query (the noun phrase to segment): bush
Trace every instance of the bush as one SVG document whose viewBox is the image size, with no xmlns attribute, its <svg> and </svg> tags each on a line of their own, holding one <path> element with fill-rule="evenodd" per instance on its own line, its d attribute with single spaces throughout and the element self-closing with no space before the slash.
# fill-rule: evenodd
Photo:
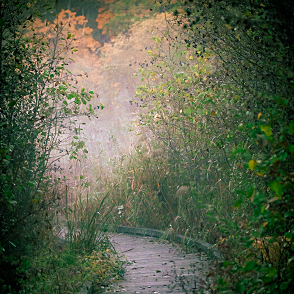
<svg viewBox="0 0 294 294">
<path fill-rule="evenodd" d="M 278 5 L 275 1 L 227 1 L 209 1 L 204 4 L 185 1 L 174 14 L 174 19 L 167 15 L 167 26 L 160 32 L 153 30 L 154 47 L 147 51 L 150 59 L 141 66 L 142 84 L 137 91 L 137 102 L 142 108 L 140 123 L 141 127 L 150 129 L 154 143 L 147 142 L 136 150 L 138 156 L 128 162 L 120 172 L 125 177 L 123 195 L 116 204 L 124 206 L 123 217 L 129 224 L 160 228 L 171 225 L 183 233 L 189 231 L 192 237 L 203 238 L 216 245 L 225 255 L 227 260 L 220 272 L 221 276 L 214 289 L 218 291 L 234 291 L 240 293 L 273 293 L 290 292 L 293 287 L 293 145 L 293 76 L 293 36 L 286 24 L 293 28 L 293 19 L 284 19 L 281 10 L 294 11 L 285 0 Z M 165 158 L 144 157 L 144 148 L 158 145 L 164 150 Z M 181 203 L 176 197 L 177 187 L 190 186 L 190 191 Z"/>
<path fill-rule="evenodd" d="M 56 207 L 59 195 L 60 183 L 65 179 L 56 174 L 62 172 L 58 163 L 62 157 L 69 155 L 72 159 L 77 158 L 78 150 L 87 151 L 78 136 L 80 128 L 75 126 L 71 119 L 76 116 L 85 114 L 90 115 L 94 113 L 91 103 L 85 111 L 80 109 L 81 105 L 85 105 L 91 100 L 93 92 L 87 93 L 83 87 L 78 92 L 74 82 L 73 75 L 65 69 L 67 62 L 66 51 L 74 52 L 72 35 L 64 30 L 71 25 L 67 23 L 46 24 L 47 34 L 39 34 L 34 30 L 35 18 L 40 15 L 35 9 L 35 1 L 8 1 L 1 1 L 0 16 L 0 152 L 0 219 L 1 223 L 0 240 L 0 285 L 1 293 L 13 293 L 21 290 L 22 280 L 26 279 L 27 271 L 22 269 L 28 267 L 23 256 L 34 255 L 34 250 L 43 244 L 52 231 L 52 210 Z M 70 147 L 62 144 L 62 138 L 67 135 L 73 137 Z M 69 81 L 64 73 L 70 76 Z M 68 83 L 72 77 L 73 83 Z M 46 8 L 51 9 L 47 4 Z"/>
</svg>

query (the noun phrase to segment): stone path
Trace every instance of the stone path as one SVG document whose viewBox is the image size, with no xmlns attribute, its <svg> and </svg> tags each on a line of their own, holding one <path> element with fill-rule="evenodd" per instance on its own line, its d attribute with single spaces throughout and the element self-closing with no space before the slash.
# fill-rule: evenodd
<svg viewBox="0 0 294 294">
<path fill-rule="evenodd" d="M 204 253 L 200 253 L 186 254 L 182 252 L 175 246 L 169 243 L 165 244 L 158 242 L 157 238 L 130 235 L 124 234 L 116 234 L 109 237 L 118 253 L 128 260 L 126 267 L 125 279 L 120 282 L 105 289 L 105 293 L 149 294 L 152 293 L 162 294 L 167 293 L 187 293 L 191 294 L 200 293 L 211 293 L 208 291 L 211 281 L 207 281 L 206 273 L 209 269 L 209 261 L 207 257 Z"/>
</svg>

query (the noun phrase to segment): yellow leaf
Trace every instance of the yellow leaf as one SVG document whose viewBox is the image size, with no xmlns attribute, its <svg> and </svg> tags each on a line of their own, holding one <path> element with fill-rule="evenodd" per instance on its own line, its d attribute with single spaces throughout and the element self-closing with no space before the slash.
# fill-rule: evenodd
<svg viewBox="0 0 294 294">
<path fill-rule="evenodd" d="M 271 127 L 270 126 L 266 126 L 262 125 L 260 127 L 262 132 L 263 131 L 267 136 L 271 136 L 272 134 Z"/>
<path fill-rule="evenodd" d="M 38 203 L 40 201 L 37 199 L 32 199 L 33 204 L 34 203 Z"/>
<path fill-rule="evenodd" d="M 227 24 L 226 24 L 225 26 L 229 29 L 233 28 L 229 25 Z"/>
<path fill-rule="evenodd" d="M 264 175 L 262 173 L 258 172 L 255 173 L 255 174 L 262 177 Z"/>
<path fill-rule="evenodd" d="M 193 56 L 189 56 L 191 57 L 188 59 L 193 60 L 194 59 Z"/>
<path fill-rule="evenodd" d="M 261 116 L 261 113 L 258 114 L 258 120 Z"/>
<path fill-rule="evenodd" d="M 255 159 L 253 159 L 249 161 L 248 166 L 251 171 L 252 171 L 256 168 L 257 162 Z"/>
</svg>

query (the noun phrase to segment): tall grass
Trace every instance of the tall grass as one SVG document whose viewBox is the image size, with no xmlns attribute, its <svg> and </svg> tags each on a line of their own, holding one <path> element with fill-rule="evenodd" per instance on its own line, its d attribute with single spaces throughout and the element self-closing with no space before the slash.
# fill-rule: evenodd
<svg viewBox="0 0 294 294">
<path fill-rule="evenodd" d="M 66 232 L 65 236 L 67 241 L 69 241 L 72 249 L 80 251 L 90 252 L 99 246 L 108 238 L 105 235 L 108 226 L 107 222 L 111 214 L 113 207 L 106 206 L 106 200 L 110 193 L 108 193 L 99 199 L 89 196 L 88 192 L 84 199 L 81 194 L 76 196 L 74 202 L 69 203 L 68 187 L 66 187 L 65 202 L 65 206 L 63 209 L 63 214 L 65 221 L 65 226 Z"/>
<path fill-rule="evenodd" d="M 54 209 L 47 210 L 48 219 L 52 225 L 48 231 L 44 232 L 43 240 L 37 245 L 34 256 L 28 256 L 24 257 L 23 271 L 26 271 L 26 280 L 23 281 L 23 293 L 78 293 L 85 282 L 92 282 L 96 291 L 122 277 L 124 271 L 122 265 L 107 235 L 109 224 L 109 219 L 112 215 L 113 205 L 109 205 L 109 193 L 91 194 L 89 192 L 82 194 L 88 188 L 83 186 L 78 189 L 71 188 L 67 185 L 60 185 L 57 197 L 59 200 Z"/>
</svg>

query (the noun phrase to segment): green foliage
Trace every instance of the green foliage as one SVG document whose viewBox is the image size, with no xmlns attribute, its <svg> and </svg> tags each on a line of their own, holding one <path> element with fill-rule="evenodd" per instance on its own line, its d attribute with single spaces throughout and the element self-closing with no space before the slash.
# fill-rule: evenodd
<svg viewBox="0 0 294 294">
<path fill-rule="evenodd" d="M 64 218 L 64 222 L 61 223 L 61 229 L 66 228 L 67 231 L 66 238 L 70 243 L 71 249 L 80 252 L 91 252 L 96 249 L 105 238 L 105 233 L 108 228 L 108 220 L 112 211 L 113 207 L 108 207 L 105 201 L 108 197 L 107 193 L 100 202 L 98 199 L 93 200 L 89 200 L 88 193 L 86 199 L 82 199 L 80 195 L 76 195 L 75 202 L 71 203 L 68 203 L 68 196 L 66 190 L 66 202 L 65 206 L 62 210 L 62 214 Z M 59 207 L 60 210 L 63 207 Z"/>
<path fill-rule="evenodd" d="M 254 1 L 229 1 L 208 1 L 204 4 L 185 1 L 180 9 L 174 13 L 175 19 L 169 19 L 166 31 L 153 37 L 154 47 L 146 52 L 150 59 L 141 66 L 142 84 L 137 90 L 137 102 L 142 108 L 140 125 L 151 130 L 154 144 L 163 149 L 162 161 L 155 160 L 149 151 L 150 158 L 142 156 L 146 150 L 138 146 L 136 160 L 131 160 L 122 173 L 126 178 L 127 187 L 123 189 L 124 197 L 117 197 L 119 205 L 124 205 L 124 223 L 160 228 L 170 224 L 180 232 L 188 232 L 196 238 L 204 238 L 217 246 L 228 259 L 220 273 L 222 277 L 214 288 L 218 291 L 234 291 L 240 293 L 290 293 L 293 286 L 293 149 L 293 107 L 293 36 L 285 26 L 285 20 L 281 14 L 281 7 L 294 11 L 284 0 L 279 8 L 275 1 L 264 2 Z M 190 186 L 190 193 L 181 202 L 175 197 L 178 186 Z M 288 19 L 292 28 L 294 19 Z M 141 213 L 135 213 L 139 208 Z"/>
<path fill-rule="evenodd" d="M 59 170 L 58 161 L 64 156 L 70 155 L 73 159 L 77 157 L 78 150 L 84 148 L 84 144 L 76 135 L 71 146 L 62 145 L 65 136 L 73 136 L 72 132 L 75 128 L 72 121 L 75 116 L 85 114 L 90 115 L 94 113 L 90 103 L 87 111 L 80 110 L 80 104 L 86 104 L 91 100 L 92 94 L 86 92 L 84 88 L 79 93 L 74 85 L 68 82 L 66 69 L 67 59 L 64 52 L 76 50 L 72 46 L 72 39 L 70 34 L 66 33 L 66 24 L 57 24 L 51 29 L 52 38 L 40 34 L 36 34 L 31 26 L 38 13 L 33 13 L 35 1 L 2 1 L 0 9 L 1 24 L 0 29 L 0 185 L 0 216 L 1 226 L 0 239 L 1 273 L 0 288 L 3 293 L 16 291 L 20 290 L 20 281 L 26 274 L 21 271 L 21 257 L 29 252 L 45 239 L 46 234 L 52 230 L 51 221 L 51 210 L 55 205 L 57 198 L 57 190 L 61 179 L 53 175 Z"/>
<path fill-rule="evenodd" d="M 39 250 L 36 256 L 33 259 L 30 255 L 27 260 L 22 263 L 22 270 L 26 272 L 26 278 L 22 283 L 24 293 L 79 293 L 82 286 L 87 282 L 92 281 L 96 291 L 100 291 L 102 286 L 106 286 L 121 278 L 123 274 L 122 263 L 118 259 L 115 252 L 109 248 L 109 241 L 105 238 L 98 248 L 88 254 L 84 252 L 77 253 L 71 250 L 69 244 L 65 244 L 54 249 L 53 243 L 44 244 Z"/>
</svg>

